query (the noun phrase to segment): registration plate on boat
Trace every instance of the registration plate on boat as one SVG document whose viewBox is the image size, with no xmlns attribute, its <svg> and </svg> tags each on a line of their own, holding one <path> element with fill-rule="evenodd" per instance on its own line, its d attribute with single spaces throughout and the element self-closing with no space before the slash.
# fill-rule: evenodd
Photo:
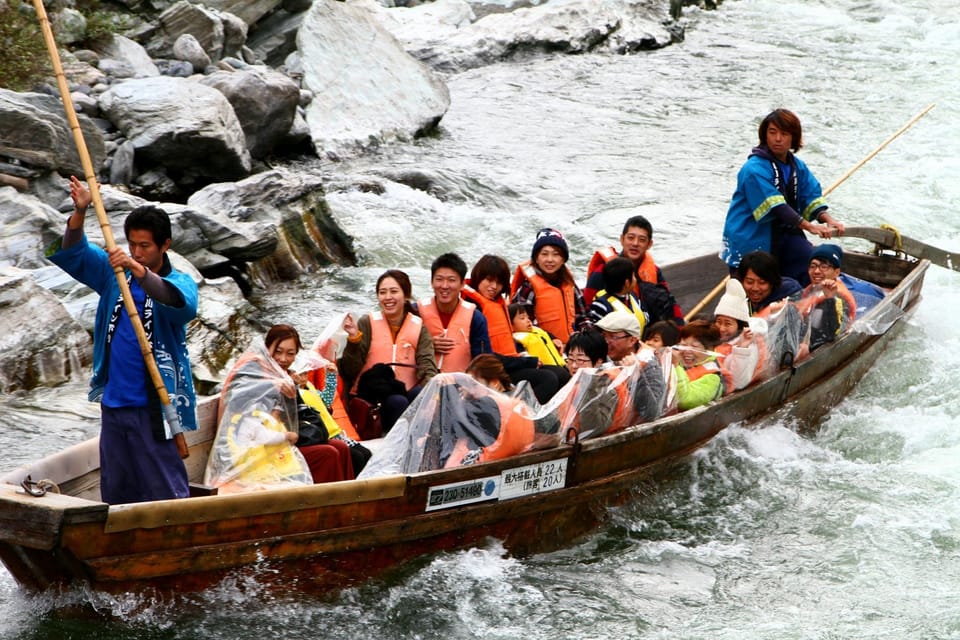
<svg viewBox="0 0 960 640">
<path fill-rule="evenodd" d="M 425 511 L 430 511 L 490 500 L 506 500 L 557 489 L 564 487 L 566 482 L 567 458 L 505 470 L 498 476 L 492 476 L 430 487 Z"/>
</svg>

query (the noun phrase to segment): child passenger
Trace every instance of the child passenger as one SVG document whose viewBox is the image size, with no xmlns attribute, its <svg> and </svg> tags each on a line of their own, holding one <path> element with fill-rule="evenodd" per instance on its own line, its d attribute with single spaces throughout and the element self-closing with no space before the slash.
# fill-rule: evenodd
<svg viewBox="0 0 960 640">
<path fill-rule="evenodd" d="M 713 323 L 719 332 L 721 341 L 715 350 L 722 355 L 718 359 L 721 367 L 730 373 L 730 383 L 725 390 L 728 393 L 746 387 L 755 377 L 760 359 L 759 345 L 749 326 L 749 305 L 743 287 L 738 280 L 732 278 L 727 281 L 726 290 L 715 310 Z"/>
<path fill-rule="evenodd" d="M 679 342 L 680 336 L 679 328 L 672 320 L 663 320 L 652 323 L 648 326 L 644 332 L 643 337 L 644 344 L 648 347 L 655 350 L 673 346 Z"/>
<path fill-rule="evenodd" d="M 639 301 L 633 293 L 636 283 L 633 261 L 623 257 L 618 257 L 612 259 L 603 266 L 602 273 L 604 288 L 597 292 L 588 310 L 588 319 L 594 323 L 599 322 L 606 315 L 614 311 L 626 311 L 635 314 L 642 330 L 648 323 L 648 318 Z"/>
<path fill-rule="evenodd" d="M 565 362 L 549 334 L 541 328 L 534 326 L 525 305 L 514 303 L 507 306 L 512 326 L 514 340 L 521 345 L 529 355 L 537 357 L 542 365 L 564 366 Z"/>
</svg>

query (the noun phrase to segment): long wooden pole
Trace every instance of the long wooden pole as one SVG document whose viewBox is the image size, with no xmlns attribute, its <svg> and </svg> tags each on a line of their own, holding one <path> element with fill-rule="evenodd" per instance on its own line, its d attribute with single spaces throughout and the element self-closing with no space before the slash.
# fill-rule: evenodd
<svg viewBox="0 0 960 640">
<path fill-rule="evenodd" d="M 910 128 L 936 106 L 934 102 L 923 109 L 898 130 L 848 170 L 837 180 L 823 191 L 823 196 L 828 195 L 843 183 L 854 173 L 879 153 L 894 140 Z M 684 320 L 688 321 L 705 307 L 724 287 L 730 276 L 728 275 L 696 305 L 686 314 Z"/>
<path fill-rule="evenodd" d="M 73 135 L 75 143 L 107 249 L 115 248 L 116 244 L 102 200 L 97 179 L 72 101 L 61 63 L 57 46 L 42 0 L 33 0 L 39 23 L 48 51 L 67 119 Z M 174 431 L 177 448 L 182 458 L 189 457 L 189 452 L 176 409 L 172 404 L 153 355 L 152 348 L 144 330 L 140 317 L 134 302 L 122 267 L 117 266 L 114 270 L 125 308 L 135 331 L 147 371 L 160 399 L 165 419 Z"/>
</svg>

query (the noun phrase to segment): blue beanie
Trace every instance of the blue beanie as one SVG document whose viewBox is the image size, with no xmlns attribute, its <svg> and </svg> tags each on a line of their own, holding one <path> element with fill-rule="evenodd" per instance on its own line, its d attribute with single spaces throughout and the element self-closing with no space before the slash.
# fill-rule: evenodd
<svg viewBox="0 0 960 640">
<path fill-rule="evenodd" d="M 537 256 L 542 248 L 549 245 L 555 246 L 562 253 L 565 263 L 569 258 L 569 253 L 568 246 L 561 232 L 550 228 L 544 228 L 539 230 L 531 253 L 531 262 L 536 263 Z"/>
<path fill-rule="evenodd" d="M 809 261 L 816 259 L 828 262 L 836 268 L 842 268 L 843 249 L 839 246 L 834 244 L 822 244 L 815 247 L 810 255 Z"/>
</svg>

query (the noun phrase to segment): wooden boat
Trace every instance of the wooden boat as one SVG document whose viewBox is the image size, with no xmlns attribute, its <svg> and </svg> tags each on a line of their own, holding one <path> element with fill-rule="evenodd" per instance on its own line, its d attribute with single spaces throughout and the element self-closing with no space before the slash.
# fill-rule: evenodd
<svg viewBox="0 0 960 640">
<path fill-rule="evenodd" d="M 608 506 L 628 497 L 640 479 L 700 447 L 728 425 L 780 410 L 809 422 L 819 419 L 857 383 L 904 324 L 901 318 L 880 335 L 851 332 L 798 365 L 714 403 L 608 435 L 478 465 L 413 474 L 232 495 L 210 495 L 160 502 L 110 506 L 99 502 L 97 440 L 85 442 L 9 473 L 0 487 L 0 558 L 20 585 L 37 590 L 79 583 L 112 593 L 154 586 L 163 592 L 200 590 L 237 571 L 255 572 L 262 583 L 277 582 L 289 588 L 320 590 L 345 586 L 422 554 L 477 545 L 490 536 L 500 539 L 510 552 L 523 553 L 557 547 L 595 527 Z M 908 314 L 917 306 L 929 260 L 847 252 L 844 271 L 892 290 L 868 315 L 888 314 L 895 307 Z M 691 308 L 727 271 L 714 256 L 703 256 L 663 269 L 682 307 Z M 215 430 L 215 399 L 200 406 L 201 429 L 188 435 L 191 454 L 186 464 L 192 481 L 200 482 Z M 60 488 L 35 497 L 20 486 L 26 477 L 50 480 Z"/>
</svg>

